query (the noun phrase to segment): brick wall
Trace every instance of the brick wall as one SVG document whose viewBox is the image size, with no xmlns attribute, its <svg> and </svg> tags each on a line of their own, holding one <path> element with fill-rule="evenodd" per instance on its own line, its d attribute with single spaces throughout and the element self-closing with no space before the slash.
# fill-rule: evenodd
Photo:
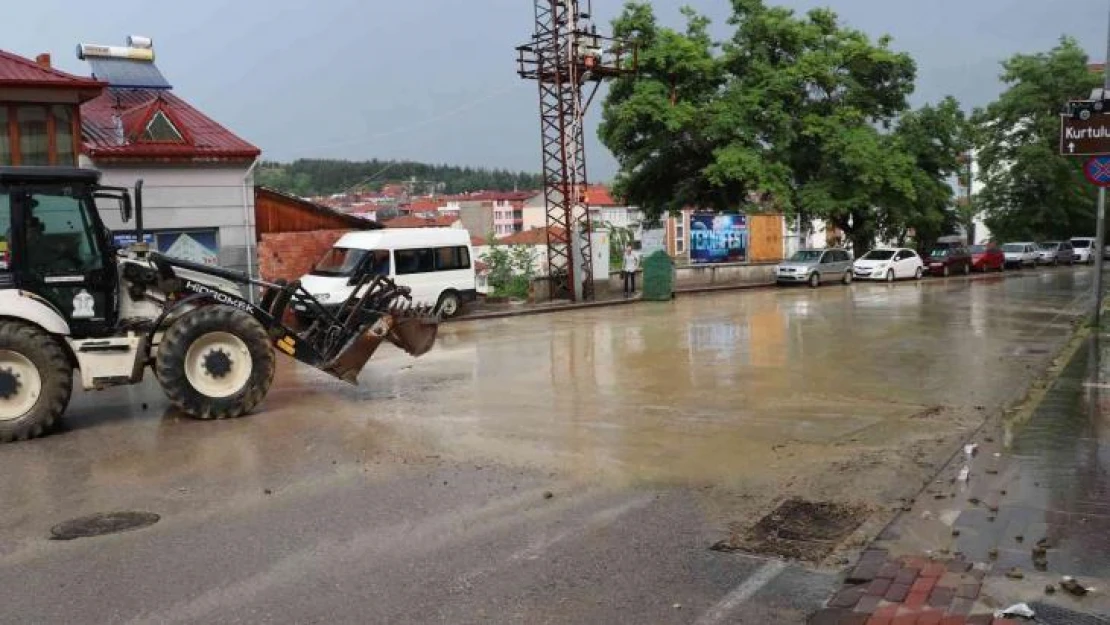
<svg viewBox="0 0 1110 625">
<path fill-rule="evenodd" d="M 304 232 L 263 233 L 258 248 L 259 267 L 262 279 L 272 281 L 279 279 L 290 281 L 297 279 L 307 273 L 329 248 L 344 234 L 350 230 L 320 230 Z"/>
</svg>

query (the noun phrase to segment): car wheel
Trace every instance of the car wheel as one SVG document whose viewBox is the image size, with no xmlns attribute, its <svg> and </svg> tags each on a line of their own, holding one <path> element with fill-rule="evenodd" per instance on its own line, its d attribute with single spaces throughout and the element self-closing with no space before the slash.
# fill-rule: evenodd
<svg viewBox="0 0 1110 625">
<path fill-rule="evenodd" d="M 915 280 L 920 280 L 923 278 L 924 274 L 923 268 L 919 267 L 915 270 L 915 277 L 914 275 Z"/>
<path fill-rule="evenodd" d="M 970 263 L 965 263 L 963 266 L 963 271 L 964 275 L 969 275 L 971 272 L 971 267 Z"/>
<path fill-rule="evenodd" d="M 1083 121 L 1089 120 L 1091 116 L 1091 111 L 1084 109 L 1078 112 L 1079 119 Z"/>
<path fill-rule="evenodd" d="M 891 283 L 895 281 L 895 274 L 893 270 L 892 269 L 887 271 L 886 277 L 886 281 Z"/>
<path fill-rule="evenodd" d="M 852 283 L 853 278 L 852 269 L 845 272 L 842 280 L 843 284 L 848 285 Z"/>
</svg>

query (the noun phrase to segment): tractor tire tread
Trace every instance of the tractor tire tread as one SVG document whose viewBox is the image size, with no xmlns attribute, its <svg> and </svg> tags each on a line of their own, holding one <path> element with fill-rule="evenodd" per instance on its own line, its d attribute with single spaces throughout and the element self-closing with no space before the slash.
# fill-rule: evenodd
<svg viewBox="0 0 1110 625">
<path fill-rule="evenodd" d="M 5 321 L 0 327 L 0 349 L 8 349 L 22 354 L 38 367 L 42 385 L 42 389 L 39 400 L 25 417 L 8 422 L 0 422 L 0 443 L 34 439 L 48 432 L 67 407 L 72 393 L 73 368 L 68 357 L 58 340 L 37 326 L 27 323 L 15 321 Z"/>
<path fill-rule="evenodd" d="M 189 416 L 201 420 L 221 420 L 241 417 L 253 411 L 267 395 L 275 374 L 275 357 L 269 338 L 261 324 L 247 313 L 224 305 L 203 306 L 184 315 L 166 331 L 158 350 L 155 366 L 155 373 L 167 397 L 174 406 Z M 190 344 L 205 332 L 229 332 L 244 341 L 252 355 L 252 376 L 240 391 L 228 397 L 214 398 L 205 396 L 194 388 L 188 380 L 185 370 L 185 358 Z"/>
</svg>

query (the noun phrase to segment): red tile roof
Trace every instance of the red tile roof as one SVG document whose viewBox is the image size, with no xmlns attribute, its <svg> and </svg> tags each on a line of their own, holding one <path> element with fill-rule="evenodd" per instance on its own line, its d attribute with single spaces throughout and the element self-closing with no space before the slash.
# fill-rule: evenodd
<svg viewBox="0 0 1110 625">
<path fill-rule="evenodd" d="M 250 160 L 262 153 L 258 148 L 240 138 L 169 91 L 134 89 L 106 89 L 102 95 L 82 105 L 81 109 L 84 152 L 95 160 L 160 160 L 179 161 Z M 163 142 L 147 143 L 138 140 L 149 121 L 159 111 L 163 112 L 186 140 L 180 143 Z M 118 145 L 113 115 L 120 115 L 124 127 L 125 143 Z"/>
<path fill-rule="evenodd" d="M 435 199 L 417 199 L 411 201 L 408 205 L 402 206 L 401 209 L 407 212 L 430 212 L 438 210 L 443 205 L 442 201 Z"/>
<path fill-rule="evenodd" d="M 604 207 L 609 206 L 611 207 L 623 205 L 615 200 L 606 186 L 602 185 L 589 185 L 586 190 L 587 203 L 591 206 Z"/>
<path fill-rule="evenodd" d="M 488 241 L 483 237 L 475 235 L 471 235 L 471 245 L 476 247 L 488 245 Z"/>
<path fill-rule="evenodd" d="M 21 87 L 54 88 L 78 90 L 82 101 L 95 98 L 108 84 L 89 78 L 79 77 L 51 68 L 45 67 L 33 61 L 5 51 L 0 50 L 0 86 L 9 87 Z"/>
<path fill-rule="evenodd" d="M 509 245 L 525 245 L 530 246 L 547 245 L 548 237 L 547 227 L 541 227 L 511 234 L 498 240 L 498 244 Z M 564 231 L 560 228 L 553 228 L 553 231 L 562 237 Z"/>
<path fill-rule="evenodd" d="M 413 228 L 436 227 L 448 227 L 460 220 L 456 217 L 448 217 L 442 216 L 430 218 L 425 218 L 409 215 L 405 215 L 382 222 L 381 224 L 387 228 Z"/>
</svg>

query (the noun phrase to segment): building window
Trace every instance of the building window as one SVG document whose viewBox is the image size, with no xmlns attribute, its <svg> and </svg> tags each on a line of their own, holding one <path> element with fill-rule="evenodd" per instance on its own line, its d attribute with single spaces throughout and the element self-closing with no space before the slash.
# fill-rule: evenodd
<svg viewBox="0 0 1110 625">
<path fill-rule="evenodd" d="M 0 165 L 12 165 L 12 149 L 9 125 L 9 115 L 7 107 L 0 107 Z"/>
<path fill-rule="evenodd" d="M 19 136 L 19 145 L 20 161 L 22 165 L 50 165 L 50 139 L 47 120 L 47 108 L 43 106 L 21 106 L 16 108 L 17 114 L 17 124 Z"/>
<path fill-rule="evenodd" d="M 54 126 L 55 164 L 65 166 L 75 166 L 74 121 L 72 108 L 64 105 L 55 105 L 50 108 Z"/>
<path fill-rule="evenodd" d="M 684 222 L 685 216 L 681 214 L 675 221 L 675 250 L 677 254 L 681 254 L 685 253 L 685 226 Z"/>
<path fill-rule="evenodd" d="M 164 112 L 159 110 L 152 117 L 141 136 L 140 141 L 145 142 L 168 143 L 185 143 L 181 134 Z"/>
<path fill-rule="evenodd" d="M 77 160 L 77 139 L 75 133 L 77 125 L 77 113 L 73 105 L 13 105 L 0 105 L 0 165 L 75 165 Z"/>
</svg>

